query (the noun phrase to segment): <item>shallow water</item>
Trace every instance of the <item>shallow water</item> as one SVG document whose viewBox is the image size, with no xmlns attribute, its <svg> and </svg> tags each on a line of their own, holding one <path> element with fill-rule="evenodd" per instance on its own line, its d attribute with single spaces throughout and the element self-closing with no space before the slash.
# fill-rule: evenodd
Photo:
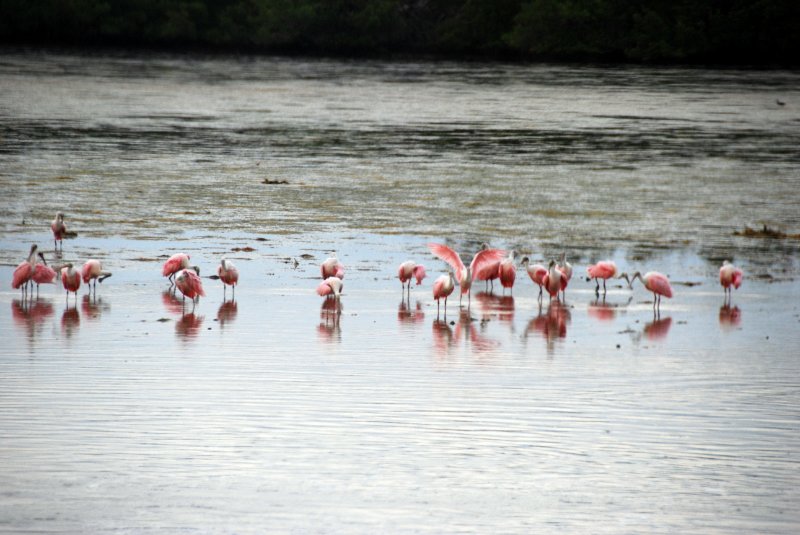
<svg viewBox="0 0 800 535">
<path fill-rule="evenodd" d="M 0 292 L 0 532 L 385 532 L 408 533 L 510 532 L 793 533 L 800 529 L 800 410 L 800 316 L 797 241 L 735 238 L 732 231 L 761 223 L 798 232 L 796 73 L 433 63 L 397 63 L 182 57 L 86 56 L 8 52 L 0 57 L 0 181 L 9 194 L 1 200 L 0 279 L 7 281 L 32 242 L 39 243 L 53 262 L 100 258 L 113 274 L 91 299 L 83 288 L 76 301 L 50 285 L 29 302 L 5 285 Z M 439 319 L 429 287 L 444 267 L 424 247 L 431 240 L 451 242 L 468 256 L 481 241 L 521 249 L 538 261 L 566 248 L 576 270 L 564 305 L 542 303 L 522 270 L 512 296 L 487 295 L 478 284 L 468 313 L 451 301 Z M 208 294 L 193 310 L 171 295 L 158 269 L 166 256 L 186 250 L 207 276 L 226 254 L 243 272 L 235 302 L 216 281 L 204 280 Z M 650 294 L 612 283 L 604 301 L 582 277 L 587 261 L 611 256 L 624 271 L 657 269 L 671 276 L 676 293 L 654 317 Z M 319 264 L 334 248 L 347 269 L 341 309 L 315 295 Z M 722 257 L 734 258 L 746 271 L 745 283 L 726 308 L 715 275 Z M 394 272 L 407 257 L 425 261 L 430 277 L 403 302 Z M 57 209 L 80 235 L 54 257 L 48 224 Z M 287 185 L 261 185 L 263 179 L 289 181 Z"/>
</svg>

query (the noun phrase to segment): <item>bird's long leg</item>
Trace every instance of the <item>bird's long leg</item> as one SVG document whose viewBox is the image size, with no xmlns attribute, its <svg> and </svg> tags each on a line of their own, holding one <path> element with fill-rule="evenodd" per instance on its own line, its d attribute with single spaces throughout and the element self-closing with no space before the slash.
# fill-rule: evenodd
<svg viewBox="0 0 800 535">
<path fill-rule="evenodd" d="M 439 317 L 440 311 L 440 302 L 438 298 L 437 301 L 437 318 Z"/>
<path fill-rule="evenodd" d="M 605 295 L 607 290 L 606 289 L 606 279 L 604 279 L 603 287 L 604 291 L 604 295 Z"/>
<path fill-rule="evenodd" d="M 444 311 L 444 317 L 446 321 L 447 304 L 447 296 L 445 296 Z"/>
</svg>

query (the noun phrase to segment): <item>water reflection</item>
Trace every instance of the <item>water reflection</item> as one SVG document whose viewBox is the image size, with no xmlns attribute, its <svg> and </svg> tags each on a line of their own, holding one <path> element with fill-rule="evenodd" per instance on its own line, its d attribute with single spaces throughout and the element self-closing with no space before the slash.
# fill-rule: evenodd
<svg viewBox="0 0 800 535">
<path fill-rule="evenodd" d="M 497 295 L 490 292 L 478 292 L 475 296 L 482 314 L 482 318 L 486 319 L 490 317 L 497 316 L 501 321 L 508 322 L 513 322 L 515 306 L 514 301 L 514 297 L 510 295 Z"/>
<path fill-rule="evenodd" d="M 177 297 L 170 288 L 162 292 L 162 301 L 167 311 L 173 314 L 179 315 L 183 315 L 184 311 L 184 303 L 182 299 Z"/>
<path fill-rule="evenodd" d="M 104 302 L 103 298 L 97 298 L 94 292 L 92 294 L 84 294 L 81 303 L 81 310 L 85 316 L 90 320 L 98 319 L 103 313 L 110 310 L 110 305 L 108 302 Z"/>
<path fill-rule="evenodd" d="M 606 296 L 602 294 L 602 297 L 599 297 L 590 302 L 587 309 L 587 313 L 589 317 L 601 322 L 609 322 L 615 319 L 619 308 L 628 304 L 632 301 L 633 297 L 629 297 L 627 303 L 624 305 L 606 302 Z"/>
<path fill-rule="evenodd" d="M 77 331 L 80 326 L 80 315 L 77 306 L 67 306 L 64 311 L 61 318 L 61 328 L 62 332 L 67 338 L 71 338 Z"/>
<path fill-rule="evenodd" d="M 12 318 L 15 325 L 24 331 L 29 341 L 33 342 L 42 332 L 45 320 L 54 313 L 54 307 L 50 300 L 27 300 L 14 299 L 11 304 L 12 310 Z"/>
<path fill-rule="evenodd" d="M 221 329 L 225 326 L 226 323 L 235 321 L 238 311 L 238 306 L 236 300 L 232 300 L 228 301 L 224 301 L 220 306 L 217 312 L 217 320 Z"/>
<path fill-rule="evenodd" d="M 196 338 L 200 331 L 205 316 L 198 316 L 193 312 L 184 315 L 176 323 L 176 333 L 180 339 L 187 340 Z"/>
<path fill-rule="evenodd" d="M 485 321 L 477 322 L 471 315 L 469 310 L 462 310 L 459 317 L 459 321 L 456 323 L 454 337 L 456 341 L 463 340 L 466 346 L 475 352 L 480 353 L 494 350 L 501 345 L 499 341 L 487 337 L 485 332 L 489 322 Z"/>
<path fill-rule="evenodd" d="M 322 320 L 319 324 L 317 330 L 318 337 L 321 341 L 341 343 L 341 327 L 340 322 L 343 306 L 340 299 L 332 298 L 327 298 L 323 300 L 320 310 L 320 319 Z"/>
<path fill-rule="evenodd" d="M 398 307 L 397 317 L 399 325 L 416 325 L 422 323 L 424 320 L 425 315 L 422 306 L 422 304 L 418 299 L 413 310 L 410 305 L 410 298 L 402 300 Z"/>
<path fill-rule="evenodd" d="M 437 318 L 432 323 L 433 347 L 436 354 L 441 357 L 447 356 L 453 346 L 453 330 L 446 320 L 441 320 Z"/>
<path fill-rule="evenodd" d="M 547 312 L 543 314 L 541 304 L 538 315 L 530 320 L 526 329 L 525 335 L 526 337 L 530 334 L 537 333 L 545 339 L 548 353 L 552 354 L 555 348 L 555 344 L 557 340 L 566 338 L 568 325 L 571 321 L 571 313 L 567 306 L 556 300 L 552 300 L 548 306 Z"/>
<path fill-rule="evenodd" d="M 726 303 L 719 308 L 719 324 L 723 331 L 733 330 L 739 327 L 742 321 L 741 310 L 738 306 L 732 306 Z"/>
<path fill-rule="evenodd" d="M 672 317 L 661 318 L 660 315 L 654 315 L 654 319 L 643 327 L 643 333 L 646 338 L 653 341 L 664 339 L 668 335 L 672 321 Z"/>
</svg>

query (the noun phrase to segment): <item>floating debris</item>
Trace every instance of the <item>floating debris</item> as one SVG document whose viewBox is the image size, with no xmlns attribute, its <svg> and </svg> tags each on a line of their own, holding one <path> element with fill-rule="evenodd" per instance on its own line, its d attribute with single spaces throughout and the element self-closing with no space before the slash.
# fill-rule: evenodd
<svg viewBox="0 0 800 535">
<path fill-rule="evenodd" d="M 286 180 L 281 180 L 263 179 L 261 183 L 263 184 L 270 185 L 285 185 L 290 183 Z"/>
<path fill-rule="evenodd" d="M 245 246 L 247 247 L 235 247 L 230 250 L 233 252 L 253 252 L 257 249 L 255 249 L 249 246 Z"/>
<path fill-rule="evenodd" d="M 765 224 L 761 229 L 756 229 L 746 226 L 743 231 L 734 231 L 733 235 L 738 236 L 759 238 L 780 239 L 800 239 L 800 234 L 789 234 L 769 227 Z"/>
</svg>

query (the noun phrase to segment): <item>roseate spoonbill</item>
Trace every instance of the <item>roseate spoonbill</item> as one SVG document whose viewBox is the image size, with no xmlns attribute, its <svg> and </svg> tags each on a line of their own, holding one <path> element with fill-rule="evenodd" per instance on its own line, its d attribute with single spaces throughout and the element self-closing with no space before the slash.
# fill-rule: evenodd
<svg viewBox="0 0 800 535">
<path fill-rule="evenodd" d="M 565 252 L 562 252 L 558 263 L 558 269 L 562 272 L 561 282 L 562 290 L 563 297 L 565 301 L 565 291 L 568 284 L 571 279 L 573 273 L 573 269 L 571 264 L 567 261 Z"/>
<path fill-rule="evenodd" d="M 49 266 L 48 266 L 43 253 L 39 252 L 38 255 L 42 262 L 43 263 L 36 263 L 32 277 L 32 281 L 36 283 L 37 287 L 37 296 L 38 296 L 40 284 L 54 284 L 57 274 L 55 270 Z"/>
<path fill-rule="evenodd" d="M 344 278 L 344 267 L 335 256 L 333 256 L 326 259 L 321 265 L 321 275 L 323 279 L 327 279 L 331 277 L 335 277 L 341 280 Z"/>
<path fill-rule="evenodd" d="M 12 283 L 11 285 L 13 289 L 22 289 L 23 295 L 27 290 L 28 284 L 32 277 L 34 272 L 36 262 L 38 245 L 33 244 L 28 255 L 27 259 L 20 263 L 15 269 L 12 276 Z"/>
<path fill-rule="evenodd" d="M 446 313 L 447 299 L 453 292 L 455 285 L 454 277 L 452 271 L 449 271 L 448 273 L 437 278 L 433 286 L 433 297 L 437 303 L 437 318 L 439 314 L 439 300 L 444 298 L 445 317 L 446 319 Z"/>
<path fill-rule="evenodd" d="M 743 271 L 735 266 L 727 260 L 725 260 L 719 271 L 719 275 L 720 283 L 725 291 L 726 296 L 730 297 L 731 291 L 731 286 L 736 289 L 738 289 L 742 283 L 743 275 Z"/>
<path fill-rule="evenodd" d="M 497 268 L 497 264 L 506 254 L 505 250 L 483 248 L 474 256 L 469 268 L 465 267 L 458 253 L 444 244 L 429 243 L 428 247 L 434 255 L 443 260 L 452 267 L 455 273 L 455 278 L 460 286 L 460 303 L 462 295 L 467 294 L 471 302 L 471 286 L 478 273 L 491 270 L 493 265 L 496 274 Z"/>
<path fill-rule="evenodd" d="M 638 271 L 630 278 L 629 287 L 633 288 L 633 283 L 637 278 L 644 284 L 645 288 L 654 294 L 654 309 L 660 309 L 661 296 L 672 298 L 673 293 L 667 277 L 659 272 L 648 272 L 643 276 Z"/>
<path fill-rule="evenodd" d="M 181 291 L 184 297 L 184 302 L 186 297 L 190 298 L 193 303 L 193 309 L 200 297 L 205 295 L 201 279 L 199 275 L 200 269 L 196 266 L 183 269 L 176 274 L 175 281 L 176 288 Z"/>
<path fill-rule="evenodd" d="M 489 291 L 489 286 L 491 282 L 491 289 L 493 292 L 493 281 L 499 277 L 499 266 L 506 254 L 504 250 L 502 255 L 485 264 L 484 266 L 472 270 L 472 274 L 473 280 L 483 280 L 486 284 L 485 289 Z M 488 244 L 484 242 L 481 246 L 481 250 L 479 251 L 491 250 Z"/>
<path fill-rule="evenodd" d="M 558 298 L 558 294 L 561 290 L 563 285 L 562 280 L 563 275 L 561 271 L 557 269 L 555 260 L 550 260 L 548 271 L 543 278 L 543 287 L 547 290 L 551 300 L 554 295 Z"/>
<path fill-rule="evenodd" d="M 515 255 L 515 251 L 511 250 L 506 258 L 501 261 L 498 267 L 498 278 L 499 278 L 503 288 L 504 293 L 506 288 L 509 288 L 513 294 L 513 286 L 515 281 L 516 269 L 514 261 Z"/>
<path fill-rule="evenodd" d="M 183 253 L 176 253 L 169 258 L 164 264 L 162 268 L 162 276 L 168 277 L 170 284 L 174 284 L 174 276 L 180 271 L 189 268 L 190 255 Z"/>
<path fill-rule="evenodd" d="M 539 288 L 539 298 L 541 301 L 542 295 L 542 287 L 544 283 L 544 277 L 548 271 L 542 264 L 530 264 L 530 259 L 527 257 L 523 257 L 521 264 L 525 267 L 528 274 L 531 279 Z"/>
<path fill-rule="evenodd" d="M 417 264 L 413 261 L 409 260 L 401 263 L 398 269 L 398 277 L 404 290 L 406 282 L 408 283 L 408 290 L 410 294 L 411 279 L 415 277 L 417 286 L 421 284 L 423 279 L 426 277 L 425 266 Z"/>
<path fill-rule="evenodd" d="M 75 294 L 75 300 L 77 305 L 77 292 L 81 284 L 81 273 L 74 267 L 72 263 L 65 263 L 61 270 L 61 276 L 62 284 L 67 293 L 67 303 L 68 301 L 69 293 L 72 292 Z"/>
<path fill-rule="evenodd" d="M 604 261 L 600 261 L 586 268 L 590 278 L 594 279 L 596 283 L 596 295 L 599 295 L 599 279 L 603 279 L 603 293 L 606 294 L 606 280 L 615 277 L 617 274 L 617 268 L 614 262 L 609 260 Z"/>
<path fill-rule="evenodd" d="M 224 300 L 225 298 L 227 285 L 231 285 L 233 297 L 235 300 L 235 286 L 238 284 L 239 274 L 237 267 L 229 260 L 223 257 L 217 269 L 217 275 L 223 283 L 224 293 Z"/>
<path fill-rule="evenodd" d="M 91 293 L 93 289 L 92 286 L 94 286 L 94 290 L 96 293 L 96 286 L 98 281 L 101 282 L 112 275 L 112 273 L 105 271 L 104 272 L 100 261 L 95 259 L 90 259 L 82 266 L 82 277 L 83 281 L 88 287 Z"/>
<path fill-rule="evenodd" d="M 317 288 L 318 295 L 328 298 L 332 295 L 335 299 L 339 299 L 341 295 L 343 287 L 343 282 L 340 278 L 333 276 L 326 278 Z"/>
<path fill-rule="evenodd" d="M 69 239 L 77 237 L 77 232 L 68 231 L 64 222 L 64 213 L 58 212 L 51 223 L 51 227 L 54 237 L 55 250 L 58 250 L 58 245 L 61 241 L 61 248 L 63 251 L 63 239 L 65 238 Z"/>
</svg>

